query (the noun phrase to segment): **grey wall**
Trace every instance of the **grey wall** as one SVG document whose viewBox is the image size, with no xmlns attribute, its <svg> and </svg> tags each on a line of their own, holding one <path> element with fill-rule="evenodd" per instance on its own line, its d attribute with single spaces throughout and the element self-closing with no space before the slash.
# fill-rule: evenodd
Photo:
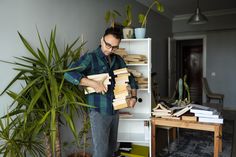
<svg viewBox="0 0 236 157">
<path fill-rule="evenodd" d="M 187 25 L 185 20 L 173 21 L 173 31 L 175 36 L 192 35 L 196 35 L 203 34 L 207 36 L 207 40 L 206 72 L 206 76 L 208 80 L 209 85 L 214 92 L 222 93 L 225 95 L 224 104 L 224 108 L 228 109 L 232 109 L 236 110 L 236 105 L 235 103 L 236 99 L 235 95 L 236 91 L 236 85 L 235 81 L 236 77 L 236 72 L 233 70 L 236 66 L 236 21 L 232 19 L 236 19 L 236 14 L 230 14 L 232 15 L 213 16 L 209 18 L 209 23 L 202 25 Z M 216 73 L 215 77 L 212 73 Z"/>
<path fill-rule="evenodd" d="M 86 40 L 87 42 L 85 50 L 91 50 L 97 47 L 105 29 L 108 26 L 105 24 L 104 17 L 105 12 L 109 9 L 115 9 L 124 14 L 124 7 L 127 3 L 132 4 L 134 19 L 133 26 L 138 26 L 137 21 L 137 13 L 144 12 L 148 9 L 138 3 L 134 0 L 74 0 L 0 0 L 0 39 L 1 43 L 0 54 L 0 60 L 14 61 L 14 56 L 21 56 L 27 54 L 25 49 L 18 36 L 17 31 L 20 31 L 26 38 L 35 47 L 39 46 L 36 31 L 36 26 L 38 28 L 42 38 L 49 38 L 49 34 L 52 28 L 56 25 L 57 27 L 57 42 L 61 50 L 64 44 L 72 41 L 82 34 L 85 42 Z M 147 37 L 152 38 L 152 57 L 153 71 L 158 72 L 158 81 L 160 86 L 160 90 L 162 93 L 166 93 L 167 79 L 167 55 L 167 43 L 166 45 L 167 38 L 171 33 L 171 21 L 151 11 L 148 21 Z M 16 72 L 12 70 L 11 66 L 0 62 L 0 92 L 4 89 L 11 79 L 15 76 Z M 7 111 L 8 107 L 12 100 L 6 95 L 0 96 L 0 116 L 4 115 Z M 13 86 L 12 90 L 17 91 L 20 89 L 20 84 Z M 65 138 L 70 137 L 65 131 L 64 133 Z"/>
<path fill-rule="evenodd" d="M 167 85 L 168 81 L 168 66 L 167 62 L 168 48 L 168 37 L 172 36 L 172 30 L 171 32 L 172 27 L 172 23 L 169 19 L 163 18 L 160 16 L 156 17 L 155 18 L 153 14 L 150 17 L 150 21 L 149 25 L 152 29 L 151 28 L 152 32 L 148 32 L 148 37 L 149 35 L 152 39 L 152 71 L 157 73 L 157 77 L 153 79 L 157 79 L 158 87 L 158 91 L 161 96 L 166 96 L 168 91 Z"/>
<path fill-rule="evenodd" d="M 137 14 L 141 12 L 145 12 L 147 8 L 133 0 L 128 1 L 124 0 L 117 1 L 115 0 L 100 0 L 99 2 L 95 0 L 40 0 L 42 1 L 34 0 L 23 0 L 19 1 L 13 0 L 0 0 L 0 24 L 2 29 L 0 29 L 1 53 L 0 60 L 5 60 L 14 61 L 13 56 L 17 56 L 26 55 L 25 50 L 18 36 L 17 31 L 20 31 L 35 47 L 39 45 L 36 35 L 36 25 L 43 38 L 48 38 L 51 30 L 55 26 L 57 26 L 57 43 L 63 48 L 64 43 L 70 42 L 77 38 L 78 36 L 83 35 L 84 41 L 87 41 L 85 48 L 87 50 L 96 48 L 105 29 L 108 25 L 105 23 L 104 18 L 105 11 L 109 9 L 115 9 L 124 14 L 124 6 L 128 3 L 133 5 L 133 14 L 134 18 L 133 22 L 133 26 L 138 26 L 137 19 Z M 166 40 L 171 33 L 171 21 L 151 11 L 148 21 L 147 37 L 152 38 L 152 53 L 153 71 L 158 72 L 158 81 L 160 85 L 160 90 L 162 93 L 166 93 L 166 86 L 167 82 L 166 73 L 167 68 L 166 57 L 166 53 L 167 49 Z M 0 71 L 1 75 L 0 82 L 0 91 L 4 88 L 14 76 L 16 73 L 13 71 L 11 66 L 1 63 L 0 64 Z M 12 101 L 5 95 L 0 97 L 1 106 L 0 115 L 6 112 L 6 106 Z M 16 91 L 19 87 L 12 88 Z M 119 17 L 118 22 L 123 21 Z"/>
</svg>

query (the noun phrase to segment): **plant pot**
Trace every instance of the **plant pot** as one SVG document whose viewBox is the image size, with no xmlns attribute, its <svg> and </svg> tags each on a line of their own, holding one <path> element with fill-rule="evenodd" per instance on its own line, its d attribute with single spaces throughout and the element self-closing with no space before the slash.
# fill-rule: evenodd
<svg viewBox="0 0 236 157">
<path fill-rule="evenodd" d="M 123 38 L 125 39 L 129 39 L 133 38 L 134 34 L 134 32 L 133 28 L 126 27 L 124 28 L 123 29 Z"/>
<path fill-rule="evenodd" d="M 67 156 L 70 157 L 92 157 L 92 155 L 86 152 L 77 152 L 73 153 Z"/>
<path fill-rule="evenodd" d="M 146 28 L 135 28 L 135 36 L 137 39 L 141 39 L 145 38 L 146 30 Z"/>
</svg>

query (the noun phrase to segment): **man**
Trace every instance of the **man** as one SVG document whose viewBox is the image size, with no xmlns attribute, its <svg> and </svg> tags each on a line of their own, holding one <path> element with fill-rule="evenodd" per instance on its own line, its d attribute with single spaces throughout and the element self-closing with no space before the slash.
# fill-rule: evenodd
<svg viewBox="0 0 236 157">
<path fill-rule="evenodd" d="M 93 157 L 111 157 L 116 150 L 118 126 L 119 118 L 118 112 L 113 109 L 112 100 L 113 102 L 114 95 L 113 91 L 115 83 L 115 77 L 113 72 L 114 70 L 126 67 L 124 60 L 118 55 L 114 54 L 113 52 L 118 49 L 121 39 L 120 30 L 117 28 L 108 28 L 105 32 L 104 36 L 101 39 L 101 45 L 95 50 L 82 56 L 78 61 L 74 63 L 71 67 L 81 67 L 77 70 L 72 71 L 65 74 L 65 78 L 72 83 L 76 85 L 87 86 L 94 88 L 96 92 L 86 95 L 87 99 L 89 105 L 95 106 L 95 108 L 90 108 L 90 114 L 89 112 L 90 119 L 93 142 L 94 150 Z M 99 74 L 101 73 L 108 73 L 111 78 L 111 83 L 108 87 L 104 86 L 102 82 L 99 82 L 86 78 L 86 76 L 94 74 Z M 134 107 L 137 101 L 137 94 L 136 89 L 138 88 L 132 75 L 131 75 L 129 79 L 130 84 L 131 88 L 131 98 L 129 102 L 129 107 Z"/>
</svg>

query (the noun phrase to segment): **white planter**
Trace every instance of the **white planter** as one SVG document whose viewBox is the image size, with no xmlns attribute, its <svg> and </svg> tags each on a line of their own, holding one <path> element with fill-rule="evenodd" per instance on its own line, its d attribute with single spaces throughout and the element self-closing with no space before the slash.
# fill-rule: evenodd
<svg viewBox="0 0 236 157">
<path fill-rule="evenodd" d="M 134 32 L 133 28 L 126 27 L 124 28 L 123 29 L 123 38 L 125 39 L 129 39 L 133 38 L 134 34 Z"/>
</svg>

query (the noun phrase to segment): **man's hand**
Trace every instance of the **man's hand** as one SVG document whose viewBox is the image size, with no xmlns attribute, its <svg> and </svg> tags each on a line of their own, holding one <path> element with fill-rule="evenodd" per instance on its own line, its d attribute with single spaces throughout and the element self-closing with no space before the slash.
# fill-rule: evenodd
<svg viewBox="0 0 236 157">
<path fill-rule="evenodd" d="M 108 87 L 104 86 L 103 81 L 98 81 L 100 82 L 96 82 L 94 87 L 93 88 L 95 89 L 96 93 L 102 93 L 103 94 L 107 92 L 107 88 Z"/>
<path fill-rule="evenodd" d="M 104 80 L 105 81 L 107 77 L 105 77 L 100 81 L 96 81 L 86 78 L 82 78 L 80 84 L 80 85 L 85 86 L 91 87 L 97 92 L 95 93 L 100 93 L 104 94 L 106 93 L 108 89 L 107 88 L 104 84 Z"/>
<path fill-rule="evenodd" d="M 129 105 L 128 103 L 129 108 L 134 108 L 135 105 L 137 101 L 135 100 L 137 99 L 131 98 L 129 101 Z"/>
</svg>

